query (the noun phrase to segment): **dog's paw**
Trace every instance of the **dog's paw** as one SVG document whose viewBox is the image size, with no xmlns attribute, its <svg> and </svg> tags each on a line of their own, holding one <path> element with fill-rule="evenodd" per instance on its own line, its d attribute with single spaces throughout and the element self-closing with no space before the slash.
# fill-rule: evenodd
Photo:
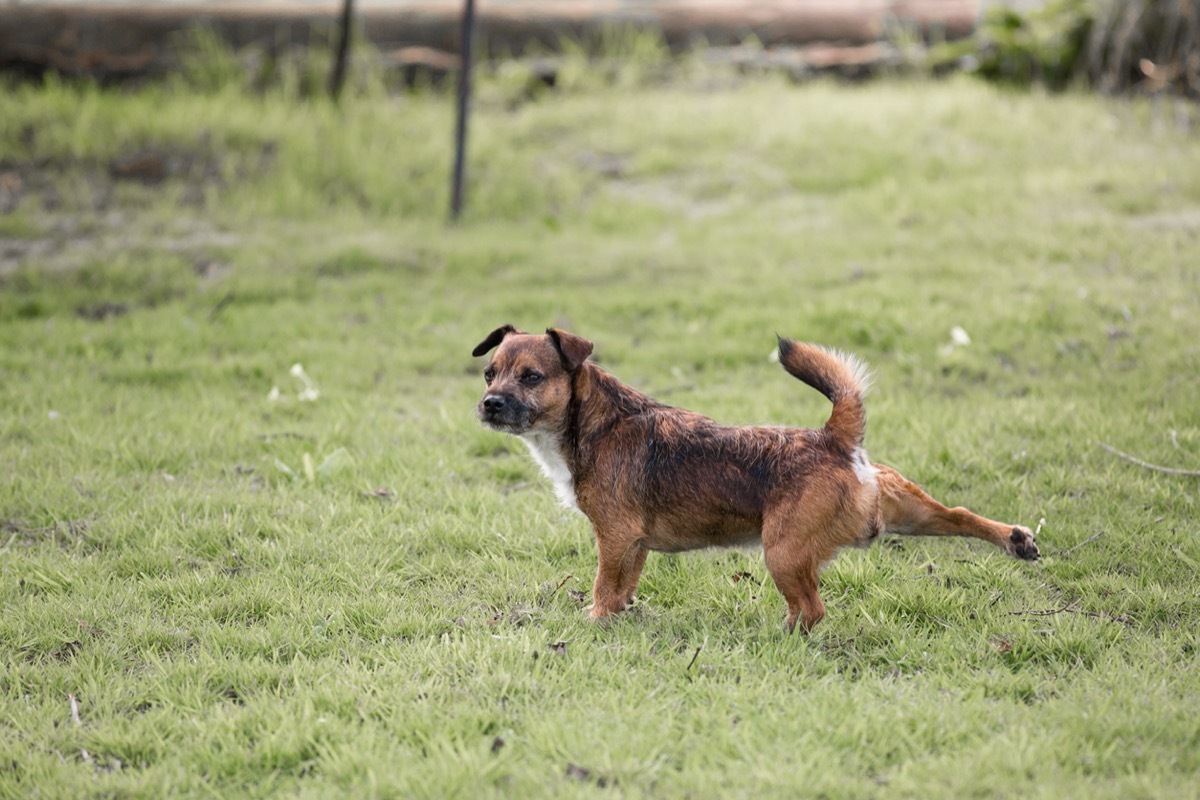
<svg viewBox="0 0 1200 800">
<path fill-rule="evenodd" d="M 595 604 L 593 604 L 586 609 L 588 613 L 588 619 L 593 622 L 598 622 L 602 623 L 607 621 L 624 609 L 624 606 L 616 608 L 611 608 Z"/>
<path fill-rule="evenodd" d="M 1017 526 L 1012 529 L 1007 550 L 1015 557 L 1020 559 L 1034 561 L 1039 558 L 1039 552 L 1033 532 L 1029 528 L 1022 526 Z"/>
</svg>

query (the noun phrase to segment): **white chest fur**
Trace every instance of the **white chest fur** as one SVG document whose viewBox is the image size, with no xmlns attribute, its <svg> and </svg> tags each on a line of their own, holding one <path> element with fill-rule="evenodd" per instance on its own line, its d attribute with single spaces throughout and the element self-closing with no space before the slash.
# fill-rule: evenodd
<svg viewBox="0 0 1200 800">
<path fill-rule="evenodd" d="M 538 432 L 530 432 L 520 436 L 527 446 L 535 460 L 552 483 L 557 497 L 565 507 L 578 509 L 572 476 L 568 466 L 559 450 L 557 439 L 549 434 Z"/>
</svg>

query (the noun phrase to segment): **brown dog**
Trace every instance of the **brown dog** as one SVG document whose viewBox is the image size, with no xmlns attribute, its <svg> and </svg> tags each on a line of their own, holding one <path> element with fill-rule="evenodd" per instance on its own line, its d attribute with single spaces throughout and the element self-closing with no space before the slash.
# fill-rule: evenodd
<svg viewBox="0 0 1200 800">
<path fill-rule="evenodd" d="M 788 605 L 787 628 L 811 630 L 826 613 L 818 591 L 819 568 L 844 546 L 870 544 L 880 533 L 973 536 L 992 543 L 1015 557 L 1036 561 L 1039 551 L 1029 528 L 994 522 L 962 508 L 947 509 L 891 468 L 869 462 L 864 451 L 866 368 L 860 360 L 817 346 L 780 338 L 779 358 L 786 371 L 832 400 L 833 412 L 823 429 L 720 425 L 697 413 L 666 406 L 627 386 L 587 360 L 593 348 L 591 341 L 553 328 L 544 335 L 525 334 L 506 324 L 489 334 L 472 352 L 477 357 L 497 348 L 483 375 L 488 386 L 477 410 L 484 425 L 523 438 L 564 504 L 582 510 L 594 527 L 599 559 L 590 615 L 598 619 L 619 612 L 631 603 L 648 551 L 674 552 L 710 546 L 761 543 L 768 569 Z"/>
</svg>

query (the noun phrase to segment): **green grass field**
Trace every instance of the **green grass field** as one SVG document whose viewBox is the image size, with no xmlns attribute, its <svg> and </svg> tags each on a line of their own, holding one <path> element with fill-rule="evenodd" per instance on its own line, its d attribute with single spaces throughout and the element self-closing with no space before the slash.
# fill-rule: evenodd
<svg viewBox="0 0 1200 800">
<path fill-rule="evenodd" d="M 1177 469 L 1200 469 L 1200 139 L 1160 124 L 1141 102 L 1010 93 L 969 81 L 801 85 L 696 68 L 665 84 L 634 77 L 575 82 L 530 100 L 519 74 L 485 79 L 472 121 L 470 209 L 459 226 L 446 225 L 451 97 L 361 87 L 340 111 L 320 100 L 168 86 L 106 91 L 51 84 L 0 89 L 0 625 L 0 797 L 907 797 L 1176 798 L 1200 795 L 1200 478 L 1159 473 L 1106 452 L 1101 443 Z M 829 404 L 767 360 L 777 333 L 857 351 L 875 367 L 868 449 L 948 503 L 1039 528 L 1043 560 L 1031 566 L 975 542 L 904 539 L 841 554 L 821 579 L 829 616 L 809 638 L 782 633 L 784 605 L 753 549 L 650 557 L 634 609 L 604 627 L 584 620 L 596 557 L 586 519 L 561 509 L 519 442 L 480 428 L 473 411 L 483 385 L 471 346 L 504 321 L 534 330 L 558 324 L 595 340 L 598 361 L 635 387 L 724 421 L 822 425 Z M 146 152 L 158 158 L 166 179 L 150 185 L 113 176 Z M 303 401 L 299 363 L 319 395 Z"/>
</svg>

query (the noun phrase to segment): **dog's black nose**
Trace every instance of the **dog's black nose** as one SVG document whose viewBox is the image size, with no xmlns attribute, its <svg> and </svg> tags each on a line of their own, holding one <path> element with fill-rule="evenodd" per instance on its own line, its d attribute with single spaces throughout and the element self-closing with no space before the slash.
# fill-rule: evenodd
<svg viewBox="0 0 1200 800">
<path fill-rule="evenodd" d="M 506 404 L 506 399 L 500 395 L 486 395 L 482 402 L 485 411 L 494 413 L 503 409 Z"/>
</svg>

